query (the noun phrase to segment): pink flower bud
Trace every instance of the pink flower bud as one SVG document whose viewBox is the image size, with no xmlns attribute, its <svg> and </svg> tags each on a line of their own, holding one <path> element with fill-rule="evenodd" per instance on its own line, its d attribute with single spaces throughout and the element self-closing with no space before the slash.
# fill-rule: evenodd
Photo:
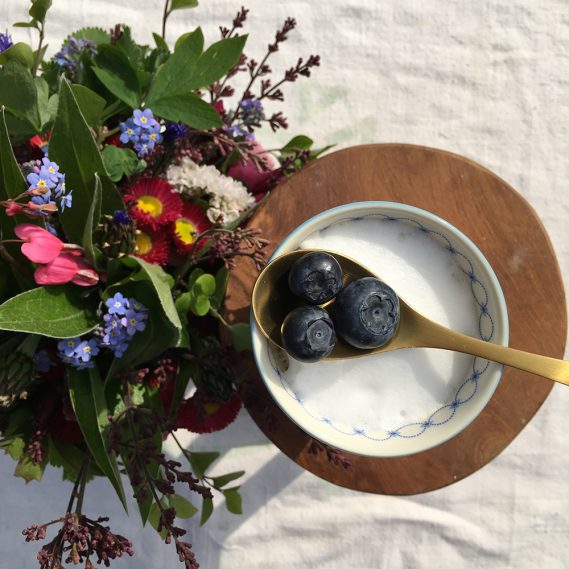
<svg viewBox="0 0 569 569">
<path fill-rule="evenodd" d="M 265 165 L 266 170 L 259 170 L 253 160 L 239 161 L 228 168 L 227 174 L 231 177 L 241 181 L 249 190 L 254 195 L 266 191 L 267 184 L 272 177 L 272 171 L 278 169 L 279 165 L 276 159 L 261 146 L 259 144 L 255 144 L 252 149 L 254 153 L 260 157 Z"/>
</svg>

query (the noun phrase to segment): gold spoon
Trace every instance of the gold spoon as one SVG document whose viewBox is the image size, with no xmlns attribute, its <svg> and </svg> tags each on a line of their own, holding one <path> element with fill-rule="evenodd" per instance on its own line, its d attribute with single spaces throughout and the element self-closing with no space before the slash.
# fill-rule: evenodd
<svg viewBox="0 0 569 569">
<path fill-rule="evenodd" d="M 569 362 L 522 351 L 474 338 L 457 332 L 433 322 L 410 307 L 402 298 L 398 296 L 400 305 L 400 320 L 397 331 L 391 340 L 382 347 L 366 350 L 355 348 L 338 338 L 336 345 L 331 353 L 326 359 L 344 359 L 391 351 L 404 348 L 425 347 L 436 348 L 455 351 L 473 355 L 539 375 L 552 380 L 569 385 Z M 304 249 L 281 255 L 269 263 L 260 274 L 253 289 L 252 300 L 253 315 L 261 332 L 277 347 L 283 349 L 281 338 L 281 327 L 284 319 L 290 310 L 304 303 L 293 295 L 288 286 L 288 272 L 294 262 L 301 256 L 311 251 L 321 251 L 333 255 L 341 266 L 344 274 L 344 286 L 353 280 L 365 277 L 380 278 L 364 266 L 350 258 L 335 252 L 312 249 Z M 320 306 L 328 307 L 335 301 L 332 300 Z"/>
</svg>

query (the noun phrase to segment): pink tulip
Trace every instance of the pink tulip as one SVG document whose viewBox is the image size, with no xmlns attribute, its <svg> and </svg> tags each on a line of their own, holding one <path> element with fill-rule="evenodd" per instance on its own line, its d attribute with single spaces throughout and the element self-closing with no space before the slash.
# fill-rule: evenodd
<svg viewBox="0 0 569 569">
<path fill-rule="evenodd" d="M 30 224 L 19 224 L 14 227 L 14 231 L 17 236 L 25 242 L 21 248 L 22 254 L 26 256 L 32 262 L 45 264 L 54 260 L 60 253 L 64 247 L 63 242 L 48 231 L 36 225 Z"/>
<path fill-rule="evenodd" d="M 97 283 L 99 279 L 97 272 L 91 267 L 81 258 L 71 253 L 62 252 L 50 262 L 39 267 L 34 274 L 34 278 L 37 284 L 42 285 L 52 285 L 63 284 L 71 282 L 80 286 L 91 286 Z"/>
<path fill-rule="evenodd" d="M 267 169 L 265 170 L 259 170 L 253 160 L 239 161 L 228 168 L 227 174 L 231 177 L 241 181 L 249 190 L 254 195 L 266 191 L 267 182 L 273 177 L 272 171 L 279 168 L 278 161 L 259 144 L 255 144 L 251 150 L 261 158 Z"/>
</svg>

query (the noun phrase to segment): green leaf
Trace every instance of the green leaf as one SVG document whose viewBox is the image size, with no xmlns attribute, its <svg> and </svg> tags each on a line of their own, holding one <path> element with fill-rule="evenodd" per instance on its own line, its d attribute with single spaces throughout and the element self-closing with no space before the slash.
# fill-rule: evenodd
<svg viewBox="0 0 569 569">
<path fill-rule="evenodd" d="M 191 307 L 193 299 L 193 295 L 189 292 L 185 292 L 178 297 L 175 302 L 176 309 L 180 315 L 184 315 L 188 313 Z"/>
<path fill-rule="evenodd" d="M 97 464 L 108 478 L 115 489 L 123 506 L 127 511 L 126 499 L 117 464 L 113 453 L 108 451 L 105 433 L 109 423 L 108 418 L 109 412 L 105 400 L 103 383 L 96 367 L 88 370 L 78 371 L 68 366 L 67 370 L 71 400 L 79 424 L 87 445 Z"/>
<path fill-rule="evenodd" d="M 218 459 L 221 453 L 215 452 L 191 452 L 190 457 L 190 463 L 195 477 L 199 478 L 203 478 L 208 469 L 214 461 Z"/>
<path fill-rule="evenodd" d="M 237 514 L 242 514 L 242 497 L 238 491 L 239 487 L 229 489 L 222 491 L 225 497 L 227 510 L 232 513 Z"/>
<path fill-rule="evenodd" d="M 222 121 L 218 112 L 214 109 L 212 105 L 203 100 L 194 93 L 186 93 L 184 94 L 178 94 L 158 99 L 151 103 L 152 110 L 158 116 L 174 122 L 181 122 L 195 128 L 206 130 L 222 126 Z"/>
<path fill-rule="evenodd" d="M 99 176 L 95 173 L 95 187 L 92 200 L 83 234 L 82 243 L 85 253 L 86 259 L 93 265 L 95 265 L 96 257 L 93 241 L 93 234 L 94 230 L 98 224 L 100 215 L 102 195 L 101 182 Z"/>
<path fill-rule="evenodd" d="M 147 105 L 153 109 L 156 102 L 161 98 L 170 96 L 174 94 L 186 93 L 192 90 L 185 85 L 187 78 L 193 73 L 199 57 L 203 50 L 204 38 L 203 33 L 199 27 L 193 32 L 189 33 L 176 47 L 174 52 L 162 66 L 158 70 L 151 86 L 147 101 Z"/>
<path fill-rule="evenodd" d="M 210 300 L 211 304 L 215 310 L 219 310 L 222 307 L 229 279 L 229 270 L 225 267 L 221 267 L 217 272 L 215 276 L 216 286 L 215 292 L 214 296 Z"/>
<path fill-rule="evenodd" d="M 120 148 L 113 145 L 107 145 L 103 150 L 102 155 L 104 164 L 109 177 L 115 182 L 120 181 L 124 176 L 128 177 L 144 171 L 148 165 L 144 160 L 140 160 L 135 153 L 129 148 Z"/>
<path fill-rule="evenodd" d="M 4 105 L 14 116 L 28 122 L 32 126 L 36 132 L 40 132 L 42 124 L 38 109 L 37 92 L 36 84 L 29 70 L 19 62 L 15 61 L 10 61 L 0 69 L 0 105 Z"/>
<path fill-rule="evenodd" d="M 247 41 L 247 36 L 243 35 L 219 41 L 210 46 L 200 57 L 193 75 L 190 82 L 190 89 L 194 89 L 210 85 L 227 74 L 238 61 Z"/>
<path fill-rule="evenodd" d="M 188 519 L 194 516 L 198 512 L 198 508 L 182 496 L 176 494 L 169 496 L 168 500 L 171 507 L 175 508 L 177 517 L 183 519 Z"/>
<path fill-rule="evenodd" d="M 10 141 L 5 119 L 5 112 L 3 107 L 1 111 L 0 134 L 0 200 L 6 200 L 17 196 L 27 190 L 28 186 L 16 161 Z M 11 270 L 15 279 L 24 290 L 35 285 L 27 262 L 21 254 L 19 244 L 7 243 L 5 246 L 10 255 L 17 261 L 22 263 L 26 270 L 22 270 L 11 265 Z M 9 217 L 4 212 L 0 212 L 0 238 L 7 239 L 13 238 L 13 228 L 18 221 L 17 217 Z"/>
<path fill-rule="evenodd" d="M 71 36 L 80 39 L 89 40 L 94 42 L 98 46 L 111 43 L 111 38 L 109 32 L 101 28 L 93 27 L 87 27 L 76 31 L 71 34 Z"/>
<path fill-rule="evenodd" d="M 40 481 L 46 466 L 45 461 L 39 464 L 34 464 L 27 453 L 22 456 L 17 465 L 14 474 L 17 477 L 21 477 L 27 482 L 34 480 Z"/>
<path fill-rule="evenodd" d="M 178 370 L 175 380 L 174 391 L 169 411 L 170 415 L 175 416 L 180 404 L 184 397 L 187 386 L 189 382 L 196 372 L 197 362 L 194 360 L 189 361 L 184 359 L 180 359 Z"/>
<path fill-rule="evenodd" d="M 25 447 L 26 449 L 26 444 L 23 438 L 18 436 L 13 438 L 7 442 L 6 446 L 3 446 L 4 450 L 9 454 L 12 459 L 17 461 L 21 459 L 24 453 Z"/>
<path fill-rule="evenodd" d="M 202 295 L 198 296 L 192 297 L 192 300 L 190 308 L 192 312 L 196 315 L 201 317 L 206 315 L 210 309 L 210 302 L 208 298 Z"/>
<path fill-rule="evenodd" d="M 142 62 L 144 54 L 149 50 L 148 46 L 142 46 L 136 43 L 132 37 L 132 29 L 128 26 L 123 26 L 121 35 L 115 43 L 114 45 L 121 49 L 125 54 L 132 64 L 133 68 L 138 69 L 142 68 Z"/>
<path fill-rule="evenodd" d="M 198 6 L 198 0 L 172 0 L 170 8 L 171 11 L 182 9 L 190 8 L 194 8 Z"/>
<path fill-rule="evenodd" d="M 14 155 L 10 141 L 8 131 L 5 122 L 5 112 L 2 108 L 2 121 L 0 125 L 0 200 L 5 200 L 16 197 L 28 189 L 28 185 L 25 180 Z M 9 217 L 2 212 L 0 219 L 0 223 Z"/>
<path fill-rule="evenodd" d="M 165 40 L 158 34 L 156 33 L 151 34 L 153 35 L 154 40 L 157 47 L 158 48 L 166 51 L 169 52 L 169 47 Z"/>
<path fill-rule="evenodd" d="M 139 270 L 133 278 L 134 281 L 146 281 L 151 285 L 162 308 L 163 313 L 170 323 L 172 327 L 179 331 L 181 330 L 181 323 L 172 296 L 167 276 L 164 271 L 160 266 L 151 264 L 135 257 L 127 257 L 122 260 L 123 264 L 131 268 L 139 267 Z"/>
<path fill-rule="evenodd" d="M 36 288 L 22 293 L 11 298 L 0 306 L 0 330 L 5 330 L 36 334 L 53 338 L 68 338 L 82 335 L 94 329 L 99 323 L 92 301 L 84 298 L 79 288 L 74 285 L 67 286 L 53 286 Z"/>
<path fill-rule="evenodd" d="M 191 90 L 210 85 L 221 78 L 229 72 L 239 60 L 247 39 L 247 35 L 243 35 L 221 40 L 211 45 L 200 57 L 196 65 L 194 73 L 183 82 L 185 90 Z"/>
<path fill-rule="evenodd" d="M 202 54 L 203 44 L 203 36 L 200 27 L 177 45 L 174 53 L 158 72 L 150 90 L 147 103 L 154 109 L 158 100 L 176 95 L 186 95 L 195 89 L 209 85 L 226 75 L 238 61 L 242 52 L 247 39 L 246 35 L 221 40 L 212 45 Z"/>
<path fill-rule="evenodd" d="M 202 505 L 202 510 L 200 522 L 200 526 L 203 526 L 208 520 L 211 516 L 213 512 L 213 502 L 212 498 L 203 498 Z"/>
<path fill-rule="evenodd" d="M 251 328 L 249 324 L 245 323 L 239 323 L 230 326 L 230 331 L 233 344 L 235 349 L 239 352 L 249 350 L 247 351 L 252 351 Z"/>
<path fill-rule="evenodd" d="M 33 20 L 29 22 L 18 22 L 13 24 L 13 27 L 28 28 L 37 28 L 38 26 L 37 21 Z"/>
<path fill-rule="evenodd" d="M 27 43 L 19 42 L 14 44 L 7 49 L 0 53 L 0 65 L 4 65 L 10 61 L 16 61 L 28 68 L 32 68 L 34 61 L 34 54 L 32 49 Z"/>
<path fill-rule="evenodd" d="M 124 204 L 111 180 L 106 176 L 102 158 L 92 134 L 79 107 L 71 88 L 66 79 L 62 78 L 59 96 L 59 106 L 49 146 L 50 158 L 59 164 L 61 171 L 65 172 L 67 187 L 73 190 L 73 206 L 67 209 L 60 215 L 65 233 L 70 241 L 76 243 L 81 242 L 92 202 L 95 185 L 95 173 L 100 175 L 102 187 L 101 215 L 110 214 L 117 209 L 124 209 Z"/>
<path fill-rule="evenodd" d="M 75 445 L 63 442 L 59 439 L 53 437 L 49 437 L 49 463 L 55 467 L 59 467 L 63 468 L 62 479 L 74 482 L 77 478 L 82 468 L 85 457 L 84 453 Z"/>
<path fill-rule="evenodd" d="M 195 283 L 199 277 L 205 274 L 205 272 L 202 268 L 198 267 L 194 269 L 193 269 L 188 279 L 188 289 L 192 289 Z"/>
<path fill-rule="evenodd" d="M 36 98 L 37 110 L 42 131 L 45 131 L 44 127 L 52 118 L 49 107 L 49 85 L 43 77 L 34 77 L 34 81 L 36 88 Z"/>
<path fill-rule="evenodd" d="M 205 296 L 210 297 L 215 293 L 216 284 L 215 277 L 208 273 L 204 274 L 197 278 L 192 288 L 196 288 L 200 294 Z"/>
<path fill-rule="evenodd" d="M 314 141 L 310 138 L 304 135 L 299 135 L 292 138 L 286 145 L 282 147 L 281 152 L 285 153 L 289 153 L 298 150 L 309 150 L 312 146 Z"/>
<path fill-rule="evenodd" d="M 39 22 L 44 22 L 46 14 L 52 4 L 52 0 L 32 0 L 32 5 L 29 10 L 29 14 L 31 17 Z"/>
<path fill-rule="evenodd" d="M 158 532 L 158 526 L 160 518 L 160 509 L 157 504 L 153 502 L 151 505 L 147 519 L 148 523 Z"/>
<path fill-rule="evenodd" d="M 140 86 L 137 74 L 126 55 L 120 48 L 110 45 L 101 45 L 95 59 L 96 65 L 92 69 L 97 77 L 111 93 L 124 102 L 132 108 L 137 108 L 140 103 Z"/>
<path fill-rule="evenodd" d="M 80 84 L 72 84 L 71 87 L 80 110 L 88 125 L 93 127 L 99 123 L 106 106 L 106 100 L 90 89 Z"/>
<path fill-rule="evenodd" d="M 229 473 L 228 474 L 216 477 L 211 477 L 211 481 L 216 489 L 220 489 L 227 484 L 241 477 L 245 474 L 245 471 L 239 471 L 235 472 Z"/>
</svg>

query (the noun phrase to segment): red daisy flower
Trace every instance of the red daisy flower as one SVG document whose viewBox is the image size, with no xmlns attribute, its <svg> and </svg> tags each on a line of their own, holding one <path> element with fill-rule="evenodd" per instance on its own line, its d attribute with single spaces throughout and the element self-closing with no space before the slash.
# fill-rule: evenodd
<svg viewBox="0 0 569 569">
<path fill-rule="evenodd" d="M 181 254 L 187 254 L 193 247 L 196 237 L 213 226 L 205 214 L 205 213 L 198 205 L 185 202 L 183 206 L 180 216 L 173 222 L 172 227 L 173 238 L 178 252 Z M 203 246 L 204 241 L 198 245 Z"/>
<path fill-rule="evenodd" d="M 228 402 L 224 403 L 206 397 L 197 391 L 191 398 L 182 402 L 178 411 L 176 422 L 176 428 L 183 428 L 195 433 L 210 433 L 216 431 L 222 430 L 235 420 L 241 408 L 242 403 L 238 395 L 234 392 Z"/>
<path fill-rule="evenodd" d="M 132 203 L 130 212 L 137 222 L 139 226 L 156 230 L 160 227 L 173 221 L 179 216 L 182 209 L 183 203 L 179 195 L 172 191 L 172 186 L 164 180 L 160 178 L 146 178 L 140 180 L 131 187 L 128 195 L 124 196 L 127 203 Z"/>
<path fill-rule="evenodd" d="M 134 255 L 152 264 L 165 265 L 167 264 L 170 251 L 170 244 L 166 235 L 162 232 L 154 232 L 147 229 L 138 230 L 135 239 L 135 248 Z"/>
</svg>

